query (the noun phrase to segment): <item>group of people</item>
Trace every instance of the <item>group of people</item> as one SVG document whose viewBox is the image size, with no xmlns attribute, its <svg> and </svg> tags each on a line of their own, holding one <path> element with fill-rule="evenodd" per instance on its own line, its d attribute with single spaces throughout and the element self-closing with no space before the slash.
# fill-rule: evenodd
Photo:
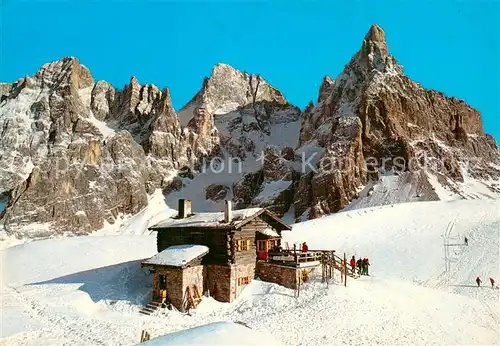
<svg viewBox="0 0 500 346">
<path fill-rule="evenodd" d="M 491 277 L 490 276 L 489 280 L 491 284 L 492 288 L 495 288 L 495 280 Z M 476 281 L 478 287 L 480 287 L 480 286 L 482 282 L 482 281 L 479 276 L 477 276 Z"/>
<path fill-rule="evenodd" d="M 369 277 L 369 271 L 368 269 L 370 265 L 368 258 L 360 258 L 356 261 L 354 254 L 350 260 L 350 264 L 353 275 L 356 271 L 356 267 L 358 270 L 358 274 L 361 275 L 368 275 Z"/>
</svg>

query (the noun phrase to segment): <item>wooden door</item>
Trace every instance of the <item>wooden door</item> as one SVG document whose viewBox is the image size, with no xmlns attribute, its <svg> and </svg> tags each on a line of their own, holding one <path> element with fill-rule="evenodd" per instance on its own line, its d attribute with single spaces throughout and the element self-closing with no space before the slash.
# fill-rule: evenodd
<svg viewBox="0 0 500 346">
<path fill-rule="evenodd" d="M 258 260 L 267 260 L 267 254 L 269 247 L 269 245 L 268 240 L 258 240 L 257 243 L 257 256 Z"/>
</svg>

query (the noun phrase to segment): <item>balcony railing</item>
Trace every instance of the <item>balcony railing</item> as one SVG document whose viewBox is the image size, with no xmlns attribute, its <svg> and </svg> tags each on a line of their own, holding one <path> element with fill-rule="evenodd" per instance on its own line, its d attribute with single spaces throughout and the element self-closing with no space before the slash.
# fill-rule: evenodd
<svg viewBox="0 0 500 346">
<path fill-rule="evenodd" d="M 321 262 L 326 255 L 326 251 L 316 250 L 303 251 L 299 250 L 283 250 L 278 252 L 273 252 L 271 251 L 267 253 L 267 262 L 277 263 L 285 265 L 293 266 L 297 266 L 298 264 L 312 262 Z M 328 253 L 333 253 L 333 251 L 329 249 Z"/>
</svg>

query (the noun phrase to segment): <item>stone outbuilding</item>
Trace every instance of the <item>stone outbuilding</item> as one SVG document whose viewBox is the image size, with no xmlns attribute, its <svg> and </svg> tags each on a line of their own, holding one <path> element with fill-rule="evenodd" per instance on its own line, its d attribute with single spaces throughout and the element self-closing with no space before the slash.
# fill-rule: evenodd
<svg viewBox="0 0 500 346">
<path fill-rule="evenodd" d="M 197 296 L 204 283 L 204 267 L 202 264 L 202 259 L 209 251 L 208 246 L 187 244 L 183 245 L 172 246 L 162 251 L 151 258 L 143 262 L 142 265 L 150 268 L 153 273 L 153 296 L 166 299 L 168 294 L 168 299 L 173 306 L 182 307 L 188 305 L 186 298 L 185 292 L 189 291 L 193 296 Z"/>
</svg>

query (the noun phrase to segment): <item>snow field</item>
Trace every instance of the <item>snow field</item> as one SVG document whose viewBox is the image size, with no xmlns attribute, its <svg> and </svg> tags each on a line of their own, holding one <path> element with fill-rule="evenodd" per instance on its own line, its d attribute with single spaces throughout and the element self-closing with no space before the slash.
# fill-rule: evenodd
<svg viewBox="0 0 500 346">
<path fill-rule="evenodd" d="M 1 341 L 8 345 L 133 345 L 138 343 L 141 330 L 147 330 L 152 338 L 213 322 L 226 321 L 242 321 L 255 330 L 269 333 L 286 345 L 316 345 L 347 344 L 362 345 L 387 344 L 499 344 L 499 291 L 487 287 L 490 274 L 499 282 L 499 241 L 500 217 L 498 200 L 461 200 L 463 201 L 411 203 L 349 211 L 295 225 L 293 231 L 283 233 L 288 243 L 307 241 L 310 249 L 329 248 L 371 259 L 370 276 L 357 279 L 349 278 L 346 289 L 337 278 L 327 286 L 317 276 L 303 286 L 297 299 L 292 290 L 277 285 L 254 280 L 234 303 L 219 303 L 208 297 L 188 316 L 174 311 L 162 310 L 149 317 L 138 314 L 141 304 L 148 302 L 152 278 L 145 269 L 140 268 L 140 261 L 156 254 L 156 235 L 107 235 L 53 239 L 26 243 L 1 251 L 2 275 L 2 316 Z M 469 246 L 450 246 L 448 272 L 444 270 L 444 234 L 450 244 L 460 244 L 465 234 L 469 239 Z M 128 234 L 136 221 L 138 226 L 148 224 L 155 212 L 144 211 L 142 216 L 130 221 L 126 229 Z M 475 276 L 482 276 L 485 287 L 473 287 Z"/>
</svg>

